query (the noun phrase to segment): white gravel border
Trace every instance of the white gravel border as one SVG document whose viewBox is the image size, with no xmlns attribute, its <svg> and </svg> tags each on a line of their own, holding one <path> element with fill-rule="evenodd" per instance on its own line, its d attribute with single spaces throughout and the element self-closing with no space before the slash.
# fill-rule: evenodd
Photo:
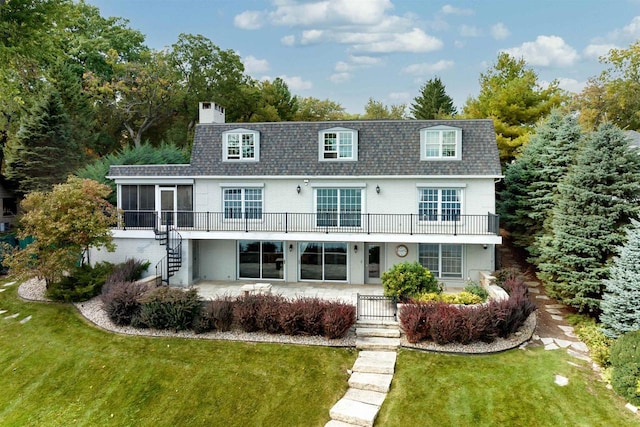
<svg viewBox="0 0 640 427">
<path fill-rule="evenodd" d="M 90 300 L 74 304 L 81 314 L 90 322 L 102 329 L 120 334 L 159 337 L 176 337 L 194 339 L 208 339 L 253 342 L 276 343 L 338 347 L 355 347 L 356 342 L 355 329 L 353 328 L 342 338 L 333 340 L 317 336 L 292 336 L 281 334 L 269 334 L 261 332 L 247 333 L 238 328 L 225 332 L 215 331 L 201 334 L 197 334 L 192 331 L 183 331 L 175 332 L 168 330 L 142 329 L 131 327 L 123 327 L 115 325 L 107 315 L 99 295 Z M 413 344 L 408 342 L 403 334 L 401 338 L 401 346 L 407 348 L 435 352 L 459 354 L 483 354 L 500 352 L 515 348 L 530 340 L 534 332 L 537 320 L 535 311 L 529 317 L 523 326 L 517 333 L 506 339 L 499 338 L 491 343 L 479 342 L 465 345 L 459 344 L 440 345 L 430 342 L 424 342 Z M 18 295 L 25 300 L 32 301 L 53 302 L 45 296 L 45 281 L 34 278 L 22 282 L 18 289 Z"/>
</svg>

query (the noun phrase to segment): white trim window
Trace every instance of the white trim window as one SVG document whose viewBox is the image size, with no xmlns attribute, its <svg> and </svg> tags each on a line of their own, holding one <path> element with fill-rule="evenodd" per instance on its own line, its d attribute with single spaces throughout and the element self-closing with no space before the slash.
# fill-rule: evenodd
<svg viewBox="0 0 640 427">
<path fill-rule="evenodd" d="M 461 129 L 448 126 L 435 126 L 420 130 L 421 152 L 421 160 L 461 160 L 462 142 L 462 133 Z"/>
<path fill-rule="evenodd" d="M 463 278 L 463 246 L 460 244 L 418 244 L 418 256 L 420 264 L 431 272 L 437 278 Z"/>
<path fill-rule="evenodd" d="M 262 219 L 263 201 L 263 195 L 262 188 L 225 188 L 223 191 L 223 201 L 224 219 L 253 219 L 258 220 Z"/>
<path fill-rule="evenodd" d="M 361 227 L 362 198 L 362 190 L 358 188 L 316 188 L 316 201 L 317 227 Z"/>
<path fill-rule="evenodd" d="M 259 132 L 245 129 L 238 129 L 236 130 L 228 131 L 223 133 L 223 161 L 259 161 L 259 156 L 260 136 Z"/>
<path fill-rule="evenodd" d="M 418 202 L 418 213 L 420 221 L 447 222 L 460 221 L 462 210 L 462 189 L 456 188 L 418 188 L 419 195 Z"/>
<path fill-rule="evenodd" d="M 353 161 L 357 160 L 358 144 L 358 132 L 354 130 L 342 128 L 333 128 L 319 132 L 319 161 Z"/>
</svg>

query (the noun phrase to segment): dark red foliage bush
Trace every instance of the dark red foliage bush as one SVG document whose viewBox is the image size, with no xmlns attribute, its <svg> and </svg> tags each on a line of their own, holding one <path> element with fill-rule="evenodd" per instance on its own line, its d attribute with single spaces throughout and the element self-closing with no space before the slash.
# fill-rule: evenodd
<svg viewBox="0 0 640 427">
<path fill-rule="evenodd" d="M 407 340 L 411 343 L 416 343 L 427 339 L 429 335 L 429 331 L 426 323 L 431 311 L 435 310 L 435 303 L 416 303 L 414 304 L 407 304 L 403 305 L 400 314 L 400 321 L 405 333 Z"/>
<path fill-rule="evenodd" d="M 258 295 L 246 295 L 241 297 L 240 297 L 235 301 L 233 313 L 234 317 L 242 329 L 246 332 L 254 332 L 259 330 L 257 322 L 257 316 L 256 316 L 260 302 Z"/>
<path fill-rule="evenodd" d="M 441 345 L 450 343 L 459 342 L 461 318 L 458 308 L 454 305 L 438 302 L 440 303 L 436 303 L 436 308 L 427 320 L 427 323 L 431 340 Z"/>
<path fill-rule="evenodd" d="M 258 301 L 256 315 L 256 321 L 258 329 L 266 332 L 275 334 L 284 332 L 280 322 L 280 312 L 285 309 L 288 304 L 287 300 L 283 296 L 275 295 L 257 295 Z"/>
<path fill-rule="evenodd" d="M 313 336 L 320 336 L 324 335 L 323 326 L 323 316 L 327 307 L 330 303 L 319 298 L 305 298 L 304 300 L 303 322 L 304 324 L 303 328 L 306 333 Z"/>
<path fill-rule="evenodd" d="M 233 316 L 234 300 L 227 296 L 223 296 L 216 299 L 204 302 L 201 309 L 193 322 L 193 328 L 195 333 L 202 333 L 214 330 L 225 331 L 230 330 L 233 322 Z"/>
<path fill-rule="evenodd" d="M 310 333 L 305 329 L 305 311 L 307 310 L 308 302 L 303 299 L 297 299 L 281 304 L 280 324 L 284 333 L 289 335 L 308 334 Z"/>
<path fill-rule="evenodd" d="M 130 325 L 134 317 L 139 314 L 141 305 L 139 299 L 147 292 L 156 286 L 147 283 L 127 282 L 111 282 L 107 288 L 103 289 L 102 300 L 104 304 L 104 308 L 108 316 L 116 325 L 125 326 Z"/>
<path fill-rule="evenodd" d="M 356 319 L 356 310 L 354 305 L 335 302 L 329 302 L 326 306 L 322 320 L 324 336 L 330 339 L 335 339 L 344 336 L 353 325 Z"/>
</svg>

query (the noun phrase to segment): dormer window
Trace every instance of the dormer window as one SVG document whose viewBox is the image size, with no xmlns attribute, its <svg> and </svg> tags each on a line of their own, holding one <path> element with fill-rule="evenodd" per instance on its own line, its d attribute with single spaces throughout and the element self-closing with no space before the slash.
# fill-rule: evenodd
<svg viewBox="0 0 640 427">
<path fill-rule="evenodd" d="M 259 161 L 259 148 L 260 136 L 259 132 L 245 129 L 239 129 L 235 130 L 229 131 L 223 133 L 223 161 Z"/>
<path fill-rule="evenodd" d="M 356 130 L 341 128 L 334 128 L 319 132 L 319 161 L 353 161 L 357 160 L 358 142 L 358 134 Z"/>
<path fill-rule="evenodd" d="M 436 126 L 420 130 L 421 155 L 421 160 L 461 160 L 462 144 L 462 133 L 461 129 L 448 126 Z"/>
</svg>

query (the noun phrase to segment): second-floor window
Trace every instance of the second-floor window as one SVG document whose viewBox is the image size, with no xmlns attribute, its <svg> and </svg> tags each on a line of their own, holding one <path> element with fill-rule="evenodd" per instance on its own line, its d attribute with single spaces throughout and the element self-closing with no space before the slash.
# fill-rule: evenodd
<svg viewBox="0 0 640 427">
<path fill-rule="evenodd" d="M 320 161 L 337 160 L 357 160 L 357 147 L 358 137 L 357 132 L 358 131 L 340 128 L 336 128 L 320 132 L 319 138 L 320 150 Z"/>
<path fill-rule="evenodd" d="M 362 198 L 362 193 L 361 189 L 344 188 L 318 188 L 316 191 L 316 202 L 317 226 L 322 227 L 361 227 Z"/>
<path fill-rule="evenodd" d="M 459 221 L 462 209 L 462 189 L 421 188 L 419 192 L 418 214 L 421 221 Z"/>
<path fill-rule="evenodd" d="M 461 160 L 461 145 L 462 133 L 460 129 L 446 126 L 434 126 L 436 127 L 421 129 L 421 160 Z"/>
<path fill-rule="evenodd" d="M 259 161 L 259 133 L 255 131 L 245 130 L 241 129 L 241 130 L 230 131 L 223 133 L 223 161 Z"/>
<path fill-rule="evenodd" d="M 263 205 L 262 192 L 262 188 L 225 188 L 223 194 L 224 219 L 261 219 Z"/>
</svg>

